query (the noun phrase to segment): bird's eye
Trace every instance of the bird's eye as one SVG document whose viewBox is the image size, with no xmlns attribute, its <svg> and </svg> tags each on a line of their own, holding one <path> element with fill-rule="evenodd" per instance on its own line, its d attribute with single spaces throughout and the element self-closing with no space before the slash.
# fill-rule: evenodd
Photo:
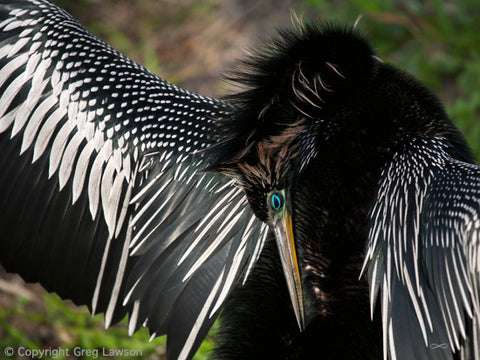
<svg viewBox="0 0 480 360">
<path fill-rule="evenodd" d="M 283 204 L 283 195 L 279 192 L 275 192 L 270 195 L 270 204 L 271 208 L 275 211 L 279 211 L 282 208 Z"/>
</svg>

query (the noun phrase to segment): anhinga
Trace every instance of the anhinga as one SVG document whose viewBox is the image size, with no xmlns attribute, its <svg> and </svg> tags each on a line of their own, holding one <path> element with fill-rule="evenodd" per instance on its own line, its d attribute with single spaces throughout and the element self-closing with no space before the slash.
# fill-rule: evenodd
<svg viewBox="0 0 480 360">
<path fill-rule="evenodd" d="M 167 83 L 94 37 L 64 11 L 45 0 L 0 1 L 0 258 L 5 267 L 79 304 L 88 304 L 93 313 L 104 312 L 107 326 L 129 314 L 130 333 L 145 324 L 155 336 L 167 333 L 168 359 L 191 358 L 222 308 L 223 319 L 216 359 L 267 359 L 480 359 L 480 331 L 480 169 L 474 165 L 465 140 L 448 119 L 437 99 L 421 83 L 377 58 L 371 48 L 355 30 L 331 25 L 301 26 L 296 31 L 285 31 L 244 62 L 242 71 L 232 76 L 244 88 L 224 101 L 199 96 Z"/>
</svg>

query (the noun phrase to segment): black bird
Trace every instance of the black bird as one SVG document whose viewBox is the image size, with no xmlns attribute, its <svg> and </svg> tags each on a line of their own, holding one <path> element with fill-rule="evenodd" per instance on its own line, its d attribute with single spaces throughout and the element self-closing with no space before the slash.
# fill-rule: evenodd
<svg viewBox="0 0 480 360">
<path fill-rule="evenodd" d="M 480 172 L 462 135 L 453 126 L 436 97 L 414 78 L 381 61 L 357 31 L 333 25 L 299 25 L 297 30 L 285 31 L 250 57 L 232 78 L 244 88 L 224 101 L 199 96 L 170 84 L 128 59 L 92 35 L 64 11 L 45 0 L 0 1 L 0 261 L 10 271 L 19 273 L 28 281 L 39 281 L 48 289 L 79 304 L 88 304 L 93 313 L 104 312 L 107 326 L 129 314 L 129 332 L 146 325 L 154 336 L 167 334 L 169 359 L 190 359 L 223 307 L 220 340 L 214 359 L 480 359 Z"/>
</svg>

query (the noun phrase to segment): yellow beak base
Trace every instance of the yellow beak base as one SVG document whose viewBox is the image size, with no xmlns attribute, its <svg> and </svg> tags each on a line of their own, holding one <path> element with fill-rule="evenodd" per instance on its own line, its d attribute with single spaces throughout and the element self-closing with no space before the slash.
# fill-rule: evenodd
<svg viewBox="0 0 480 360">
<path fill-rule="evenodd" d="M 300 331 L 303 331 L 305 326 L 305 320 L 301 279 L 296 252 L 293 233 L 292 219 L 290 213 L 285 209 L 274 225 L 275 236 L 287 285 L 296 318 Z"/>
</svg>

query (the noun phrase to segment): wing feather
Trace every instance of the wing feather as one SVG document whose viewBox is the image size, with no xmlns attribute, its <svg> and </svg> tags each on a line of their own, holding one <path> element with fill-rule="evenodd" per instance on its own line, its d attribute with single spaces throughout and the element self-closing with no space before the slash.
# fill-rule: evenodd
<svg viewBox="0 0 480 360">
<path fill-rule="evenodd" d="M 403 151 L 396 154 L 392 162 L 384 170 L 371 216 L 371 228 L 364 269 L 368 268 L 368 273 L 371 289 L 371 304 L 372 314 L 377 293 L 381 293 L 383 318 L 385 357 L 401 359 L 417 358 L 422 359 L 452 359 L 454 354 L 459 353 L 462 359 L 480 358 L 479 348 L 478 325 L 480 317 L 480 304 L 478 294 L 480 283 L 480 273 L 476 257 L 480 248 L 478 240 L 480 229 L 480 167 L 455 160 L 447 151 L 448 146 L 442 137 L 412 141 Z"/>
<path fill-rule="evenodd" d="M 232 287 L 247 276 L 260 254 L 268 228 L 255 218 L 242 191 L 225 175 L 205 171 L 211 162 L 204 150 L 209 148 L 216 122 L 228 116 L 235 109 L 229 104 L 185 91 L 161 79 L 116 51 L 89 33 L 67 13 L 46 0 L 17 0 L 0 3 L 0 187 L 0 225 L 2 229 L 0 260 L 8 270 L 19 272 L 27 281 L 39 281 L 48 289 L 81 304 L 88 304 L 93 312 L 104 312 L 107 326 L 130 313 L 129 333 L 147 325 L 154 336 L 168 334 L 168 359 L 191 358 L 219 312 Z"/>
</svg>

